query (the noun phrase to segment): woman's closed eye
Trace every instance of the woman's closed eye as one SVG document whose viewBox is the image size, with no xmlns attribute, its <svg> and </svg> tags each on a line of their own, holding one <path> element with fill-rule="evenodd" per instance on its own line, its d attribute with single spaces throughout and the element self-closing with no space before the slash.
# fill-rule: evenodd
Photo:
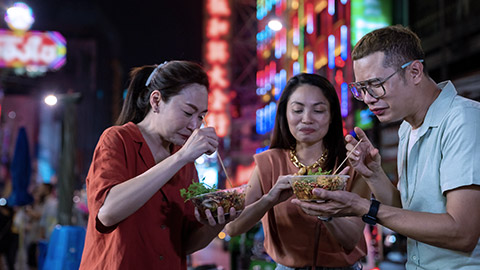
<svg viewBox="0 0 480 270">
<path fill-rule="evenodd" d="M 190 117 L 194 114 L 192 113 L 190 113 L 186 111 L 184 111 L 185 115 L 189 117 Z"/>
</svg>

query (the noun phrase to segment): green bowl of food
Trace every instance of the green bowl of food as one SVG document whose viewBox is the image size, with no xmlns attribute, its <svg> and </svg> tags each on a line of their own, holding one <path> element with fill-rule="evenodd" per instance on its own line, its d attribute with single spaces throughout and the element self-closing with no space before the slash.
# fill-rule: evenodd
<svg viewBox="0 0 480 270">
<path fill-rule="evenodd" d="M 348 175 L 289 175 L 289 181 L 294 193 L 299 200 L 304 201 L 320 201 L 320 198 L 316 197 L 312 192 L 314 188 L 320 188 L 331 191 L 340 190 L 344 190 L 346 186 L 347 181 L 350 176 Z"/>
<path fill-rule="evenodd" d="M 189 200 L 197 207 L 202 218 L 206 218 L 205 210 L 209 209 L 214 217 L 218 216 L 217 215 L 217 210 L 219 207 L 223 207 L 225 214 L 228 215 L 231 207 L 233 207 L 238 211 L 236 212 L 241 212 L 245 207 L 245 193 L 247 185 L 243 185 L 236 187 L 227 189 L 217 190 L 207 192 L 189 197 L 187 200 Z"/>
</svg>

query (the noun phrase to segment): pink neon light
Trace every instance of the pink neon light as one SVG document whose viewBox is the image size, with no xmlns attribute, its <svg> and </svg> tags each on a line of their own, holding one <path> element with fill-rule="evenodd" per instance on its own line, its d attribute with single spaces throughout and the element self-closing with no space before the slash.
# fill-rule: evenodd
<svg viewBox="0 0 480 270">
<path fill-rule="evenodd" d="M 219 88 L 215 88 L 209 93 L 211 94 L 209 100 L 209 110 L 214 111 L 222 111 L 230 101 L 230 97 L 224 92 L 220 89 Z"/>
<path fill-rule="evenodd" d="M 308 34 L 312 34 L 314 31 L 314 13 L 313 4 L 311 3 L 307 3 L 306 8 L 307 23 L 306 28 Z"/>
<path fill-rule="evenodd" d="M 206 47 L 207 50 L 206 55 L 206 59 L 207 59 L 209 63 L 217 63 L 226 64 L 230 55 L 229 50 L 228 52 L 229 47 L 227 41 L 223 40 L 211 40 L 207 42 Z"/>
<path fill-rule="evenodd" d="M 335 77 L 335 81 L 337 85 L 341 85 L 344 81 L 343 75 L 343 71 L 340 69 L 339 68 L 336 72 Z"/>
<path fill-rule="evenodd" d="M 222 66 L 218 65 L 213 65 L 211 69 L 207 72 L 210 77 L 211 85 L 212 88 L 215 87 L 225 88 L 229 86 L 229 81 L 227 77 L 227 73 L 226 69 Z"/>
<path fill-rule="evenodd" d="M 275 77 L 276 71 L 276 63 L 275 61 L 271 61 L 270 63 L 270 67 L 269 82 L 270 84 L 274 84 Z"/>
<path fill-rule="evenodd" d="M 229 5 L 228 0 L 207 0 L 206 8 L 209 15 L 225 16 L 229 16 L 231 15 L 231 11 Z"/>
<path fill-rule="evenodd" d="M 340 57 L 336 57 L 335 60 L 335 65 L 340 68 L 343 68 L 345 65 L 345 61 Z"/>
<path fill-rule="evenodd" d="M 292 18 L 293 34 L 293 44 L 298 47 L 300 39 L 299 26 L 298 18 L 299 17 L 295 16 Z"/>
<path fill-rule="evenodd" d="M 207 29 L 206 34 L 209 39 L 219 38 L 223 36 L 228 35 L 230 29 L 230 25 L 229 21 L 221 19 L 214 17 L 216 18 L 210 18 L 207 23 Z"/>
<path fill-rule="evenodd" d="M 260 71 L 257 71 L 256 79 L 256 83 L 257 87 L 261 87 L 265 86 L 263 84 L 264 71 L 262 70 L 258 70 Z"/>
</svg>

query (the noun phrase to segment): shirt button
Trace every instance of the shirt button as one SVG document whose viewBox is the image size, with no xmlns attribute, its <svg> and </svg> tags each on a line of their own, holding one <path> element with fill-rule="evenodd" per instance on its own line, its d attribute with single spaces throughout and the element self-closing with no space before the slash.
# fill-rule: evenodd
<svg viewBox="0 0 480 270">
<path fill-rule="evenodd" d="M 165 258 L 163 256 L 159 256 L 159 259 L 162 260 Z"/>
<path fill-rule="evenodd" d="M 165 229 L 166 227 L 166 225 L 162 224 L 161 227 L 161 229 Z"/>
<path fill-rule="evenodd" d="M 413 254 L 412 259 L 416 261 L 417 260 L 417 256 L 414 255 Z"/>
</svg>

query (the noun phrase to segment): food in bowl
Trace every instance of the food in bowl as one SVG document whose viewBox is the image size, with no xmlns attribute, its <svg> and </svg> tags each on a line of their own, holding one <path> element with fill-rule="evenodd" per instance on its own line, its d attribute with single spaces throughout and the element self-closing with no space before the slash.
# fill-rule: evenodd
<svg viewBox="0 0 480 270">
<path fill-rule="evenodd" d="M 320 188 L 332 191 L 337 190 L 342 190 L 345 188 L 349 175 L 291 175 L 289 181 L 296 196 L 299 200 L 306 201 L 317 201 L 321 200 L 312 193 L 314 188 Z"/>
<path fill-rule="evenodd" d="M 205 211 L 207 209 L 209 209 L 214 217 L 218 216 L 217 215 L 217 209 L 222 206 L 226 214 L 228 214 L 231 207 L 233 207 L 239 212 L 243 210 L 245 206 L 245 196 L 246 184 L 241 186 L 227 189 L 220 190 L 216 189 L 209 192 L 198 194 L 191 196 L 185 195 L 189 192 L 184 189 L 183 194 L 181 190 L 182 197 L 187 200 L 191 200 L 192 202 L 198 209 L 202 218 L 206 218 Z M 202 183 L 194 183 L 191 185 L 197 186 Z"/>
</svg>

